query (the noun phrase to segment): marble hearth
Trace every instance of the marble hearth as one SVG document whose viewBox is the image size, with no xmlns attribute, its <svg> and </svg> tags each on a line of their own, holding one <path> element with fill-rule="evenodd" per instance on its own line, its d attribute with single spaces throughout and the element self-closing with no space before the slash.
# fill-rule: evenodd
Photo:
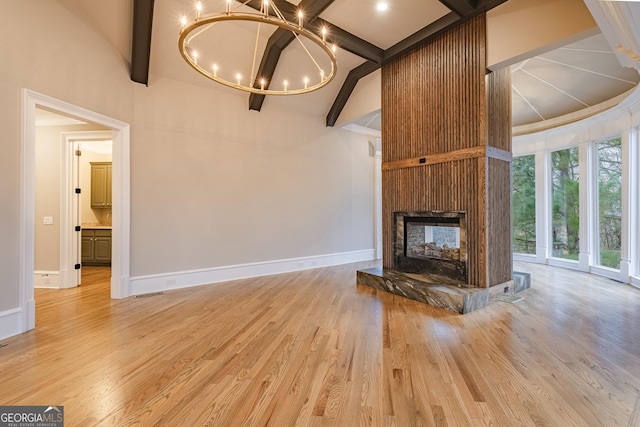
<svg viewBox="0 0 640 427">
<path fill-rule="evenodd" d="M 465 314 L 484 307 L 498 300 L 504 295 L 525 290 L 530 287 L 530 277 L 529 273 L 514 272 L 512 280 L 507 282 L 502 286 L 496 286 L 489 288 L 472 288 L 466 287 L 452 279 L 433 274 L 417 274 L 401 272 L 396 270 L 377 267 L 357 271 L 357 283 L 379 290 L 388 292 L 447 310 L 454 313 Z"/>
</svg>

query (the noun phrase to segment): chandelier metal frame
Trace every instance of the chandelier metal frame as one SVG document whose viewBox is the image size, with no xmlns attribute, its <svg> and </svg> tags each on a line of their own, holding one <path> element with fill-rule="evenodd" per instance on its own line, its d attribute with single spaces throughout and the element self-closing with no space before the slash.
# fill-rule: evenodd
<svg viewBox="0 0 640 427">
<path fill-rule="evenodd" d="M 233 12 L 230 7 L 231 0 L 227 0 L 227 8 L 225 13 L 217 13 L 200 16 L 202 7 L 199 2 L 196 8 L 196 18 L 189 22 L 184 16 L 182 22 L 183 26 L 179 34 L 178 45 L 181 56 L 197 72 L 210 79 L 231 88 L 262 95 L 294 95 L 308 93 L 324 87 L 334 79 L 337 70 L 336 51 L 336 44 L 330 45 L 326 42 L 326 29 L 323 28 L 321 37 L 303 27 L 303 13 L 299 12 L 297 24 L 287 21 L 273 2 L 268 0 L 264 0 L 260 13 Z M 243 85 L 239 76 L 233 81 L 220 76 L 215 65 L 209 70 L 201 65 L 203 61 L 202 56 L 189 45 L 192 40 L 214 25 L 225 21 L 237 21 L 254 22 L 258 24 L 256 39 L 253 55 L 253 63 L 250 78 L 251 85 Z M 309 85 L 310 81 L 308 77 L 303 78 L 304 88 L 289 88 L 289 82 L 285 80 L 281 89 L 274 89 L 272 83 L 264 78 L 254 74 L 261 24 L 274 26 L 291 31 L 317 68 L 320 76 L 318 83 Z M 330 72 L 326 74 L 304 44 L 300 37 L 305 38 L 321 48 L 330 60 L 331 66 Z M 276 16 L 269 15 L 270 7 Z M 248 1 L 237 7 L 245 5 Z"/>
</svg>

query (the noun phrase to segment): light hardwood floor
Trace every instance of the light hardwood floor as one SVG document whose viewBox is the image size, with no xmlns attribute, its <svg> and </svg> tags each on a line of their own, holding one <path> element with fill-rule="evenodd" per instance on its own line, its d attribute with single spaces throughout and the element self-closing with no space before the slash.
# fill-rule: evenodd
<svg viewBox="0 0 640 427">
<path fill-rule="evenodd" d="M 184 289 L 139 299 L 111 300 L 104 269 L 94 268 L 80 288 L 65 290 L 36 290 L 37 316 L 36 330 L 3 341 L 0 350 L 0 405 L 65 405 L 66 426 L 201 426 L 510 426 L 640 426 L 640 290 L 599 277 L 546 266 L 517 263 L 516 270 L 532 272 L 533 286 L 521 303 L 497 303 L 485 309 L 462 316 L 355 284 L 355 270 L 374 265 L 362 263 Z"/>
</svg>

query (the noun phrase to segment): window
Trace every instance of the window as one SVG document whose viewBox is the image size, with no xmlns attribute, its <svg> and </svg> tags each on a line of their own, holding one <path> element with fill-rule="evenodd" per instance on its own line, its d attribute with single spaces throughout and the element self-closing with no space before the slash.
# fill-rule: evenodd
<svg viewBox="0 0 640 427">
<path fill-rule="evenodd" d="M 622 150 L 620 138 L 615 138 L 604 142 L 596 144 L 597 204 L 598 247 L 596 264 L 616 269 L 620 268 L 621 253 L 622 217 Z"/>
<path fill-rule="evenodd" d="M 512 241 L 513 251 L 517 253 L 532 254 L 536 254 L 536 223 L 535 164 L 535 155 L 526 155 L 528 156 L 515 157 L 512 162 L 512 220 L 513 224 Z"/>
<path fill-rule="evenodd" d="M 551 152 L 552 215 L 552 256 L 565 259 L 578 260 L 579 254 L 579 163 L 579 151 L 577 146 L 569 149 Z"/>
</svg>

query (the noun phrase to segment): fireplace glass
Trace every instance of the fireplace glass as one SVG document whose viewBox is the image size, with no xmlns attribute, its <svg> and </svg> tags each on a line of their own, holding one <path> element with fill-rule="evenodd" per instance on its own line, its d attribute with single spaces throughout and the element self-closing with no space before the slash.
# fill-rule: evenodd
<svg viewBox="0 0 640 427">
<path fill-rule="evenodd" d="M 427 212 L 395 212 L 394 247 L 394 268 L 402 272 L 424 274 L 431 274 L 449 278 L 465 285 L 467 284 L 467 242 L 466 219 L 464 212 L 425 211 Z"/>
<path fill-rule="evenodd" d="M 459 221 L 456 217 L 452 219 L 456 220 L 455 224 L 444 223 L 439 221 L 437 224 L 425 224 L 421 222 L 413 221 L 406 222 L 405 227 L 406 236 L 405 241 L 406 246 L 405 251 L 405 256 L 415 258 L 429 258 L 453 260 L 460 261 L 460 232 Z"/>
</svg>

